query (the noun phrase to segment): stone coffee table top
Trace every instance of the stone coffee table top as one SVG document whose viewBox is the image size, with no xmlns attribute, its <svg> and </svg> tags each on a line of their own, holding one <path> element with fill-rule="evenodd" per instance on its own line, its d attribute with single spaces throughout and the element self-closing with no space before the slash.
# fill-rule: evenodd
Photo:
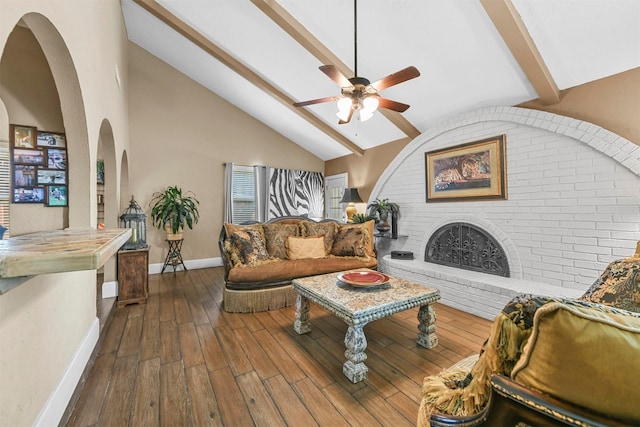
<svg viewBox="0 0 640 427">
<path fill-rule="evenodd" d="M 294 290 L 326 309 L 347 323 L 353 325 L 370 322 L 407 309 L 432 303 L 440 299 L 439 290 L 406 280 L 389 276 L 389 283 L 370 287 L 357 287 L 338 281 L 337 277 L 340 273 L 327 274 L 297 279 L 293 281 Z M 366 269 L 354 270 L 355 271 L 373 271 Z"/>
</svg>

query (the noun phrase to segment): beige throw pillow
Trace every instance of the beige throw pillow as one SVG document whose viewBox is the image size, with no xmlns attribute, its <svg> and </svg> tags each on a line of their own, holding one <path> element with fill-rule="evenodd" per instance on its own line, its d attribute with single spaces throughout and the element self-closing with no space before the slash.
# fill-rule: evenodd
<svg viewBox="0 0 640 427">
<path fill-rule="evenodd" d="M 323 258 L 326 256 L 325 251 L 324 235 L 308 237 L 299 237 L 289 236 L 286 242 L 287 254 L 287 258 L 292 260 L 314 258 Z"/>
</svg>

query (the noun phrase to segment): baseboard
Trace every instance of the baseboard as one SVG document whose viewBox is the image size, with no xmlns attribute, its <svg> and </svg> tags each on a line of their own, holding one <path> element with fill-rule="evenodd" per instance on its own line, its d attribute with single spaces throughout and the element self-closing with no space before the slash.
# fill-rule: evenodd
<svg viewBox="0 0 640 427">
<path fill-rule="evenodd" d="M 193 269 L 197 269 L 217 267 L 223 266 L 222 257 L 217 257 L 215 258 L 201 259 L 184 261 L 185 266 L 189 270 Z M 149 274 L 160 274 L 162 270 L 164 263 L 159 263 L 155 264 L 149 264 Z M 165 269 L 165 273 L 168 272 L 173 272 L 173 267 L 168 265 Z M 176 268 L 175 272 L 184 270 L 181 265 Z"/>
<path fill-rule="evenodd" d="M 116 297 L 118 294 L 118 282 L 116 281 L 112 281 L 108 282 L 104 282 L 102 286 L 102 299 Z"/>
<path fill-rule="evenodd" d="M 63 415 L 93 351 L 98 341 L 99 335 L 99 321 L 97 316 L 92 323 L 87 333 L 76 351 L 63 375 L 46 402 L 33 426 L 40 426 L 45 427 L 58 425 Z"/>
</svg>

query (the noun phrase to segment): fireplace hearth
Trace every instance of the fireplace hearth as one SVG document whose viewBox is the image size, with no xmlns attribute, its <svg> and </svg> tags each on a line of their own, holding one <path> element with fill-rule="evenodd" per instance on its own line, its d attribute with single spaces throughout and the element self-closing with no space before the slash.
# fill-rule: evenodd
<svg viewBox="0 0 640 427">
<path fill-rule="evenodd" d="M 505 277 L 510 277 L 508 260 L 504 251 L 500 245 L 489 233 L 479 227 L 464 222 L 457 222 L 445 225 L 432 234 L 427 244 L 425 252 L 425 261 L 442 265 L 480 272 Z"/>
</svg>

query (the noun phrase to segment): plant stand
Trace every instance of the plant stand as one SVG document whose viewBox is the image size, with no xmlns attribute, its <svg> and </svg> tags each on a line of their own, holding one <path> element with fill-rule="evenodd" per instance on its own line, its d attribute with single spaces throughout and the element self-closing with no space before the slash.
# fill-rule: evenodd
<svg viewBox="0 0 640 427">
<path fill-rule="evenodd" d="M 170 264 L 173 268 L 174 275 L 178 266 L 181 265 L 185 271 L 188 271 L 183 261 L 181 254 L 181 250 L 183 239 L 178 240 L 166 240 L 169 245 L 169 249 L 162 269 L 161 274 L 164 273 L 165 268 Z"/>
</svg>

